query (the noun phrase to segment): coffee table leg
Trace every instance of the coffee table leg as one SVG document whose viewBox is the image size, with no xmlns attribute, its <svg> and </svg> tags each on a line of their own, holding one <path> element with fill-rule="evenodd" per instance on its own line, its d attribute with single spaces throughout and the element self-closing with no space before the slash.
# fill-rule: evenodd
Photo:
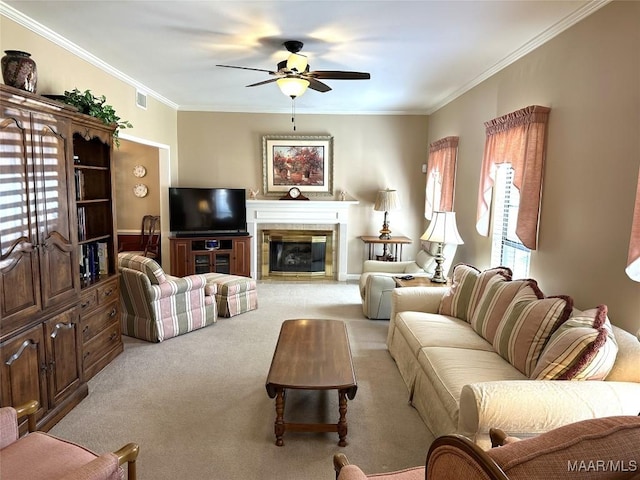
<svg viewBox="0 0 640 480">
<path fill-rule="evenodd" d="M 276 418 L 274 428 L 276 439 L 276 446 L 284 446 L 283 437 L 285 430 L 284 416 L 285 396 L 284 389 L 278 389 L 277 392 L 275 401 L 276 409 Z"/>
<path fill-rule="evenodd" d="M 342 447 L 347 445 L 346 439 L 348 428 L 346 419 L 347 405 L 347 395 L 345 390 L 339 390 L 339 415 L 340 413 L 339 421 L 337 425 L 339 440 L 338 445 Z"/>
</svg>

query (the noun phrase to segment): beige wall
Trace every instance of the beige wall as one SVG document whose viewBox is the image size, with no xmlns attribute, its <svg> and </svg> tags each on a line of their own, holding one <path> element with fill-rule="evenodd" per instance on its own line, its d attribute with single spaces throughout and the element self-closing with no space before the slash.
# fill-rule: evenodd
<svg viewBox="0 0 640 480">
<path fill-rule="evenodd" d="M 589 308 L 601 303 L 608 305 L 611 321 L 633 332 L 640 328 L 640 284 L 632 281 L 625 275 L 624 270 L 630 236 L 632 213 L 640 163 L 640 2 L 613 2 L 430 116 L 429 142 L 447 135 L 460 135 L 460 141 L 455 204 L 461 234 L 466 243 L 459 250 L 459 259 L 486 268 L 490 261 L 490 241 L 475 231 L 476 197 L 484 143 L 483 122 L 526 106 L 537 104 L 551 107 L 539 235 L 539 249 L 532 254 L 531 277 L 537 279 L 546 294 L 567 294 L 573 297 L 578 308 Z"/>
<path fill-rule="evenodd" d="M 397 189 L 403 209 L 389 213 L 392 234 L 408 236 L 416 241 L 414 247 L 405 249 L 405 258 L 414 258 L 418 245 L 418 239 L 426 227 L 424 216 L 424 189 L 425 175 L 421 173 L 421 165 L 427 161 L 427 116 L 353 115 L 297 115 L 297 135 L 331 135 L 334 139 L 334 200 L 338 199 L 339 191 L 347 191 L 347 198 L 359 201 L 359 205 L 351 207 L 348 246 L 348 274 L 361 273 L 364 248 L 358 236 L 376 234 L 382 226 L 383 213 L 372 211 L 377 191 L 388 187 Z M 293 135 L 290 115 L 195 112 L 178 112 L 179 152 L 181 160 L 178 173 L 180 186 L 209 186 L 260 189 L 262 198 L 263 173 L 262 168 L 262 136 L 269 134 Z"/>
<path fill-rule="evenodd" d="M 160 203 L 161 195 L 160 182 L 159 155 L 158 148 L 121 139 L 121 147 L 114 152 L 114 158 L 118 165 L 116 172 L 117 225 L 119 233 L 139 233 L 141 228 L 141 220 L 144 215 L 160 215 Z M 140 183 L 146 185 L 148 189 L 148 194 L 145 198 L 136 197 L 133 192 L 134 186 Z M 138 165 L 144 166 L 148 172 L 141 179 L 133 175 L 133 168 Z"/>
</svg>

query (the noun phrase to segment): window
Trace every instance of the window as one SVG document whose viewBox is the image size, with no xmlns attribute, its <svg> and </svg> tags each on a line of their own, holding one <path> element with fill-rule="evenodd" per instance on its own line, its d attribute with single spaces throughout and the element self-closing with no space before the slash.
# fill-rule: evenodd
<svg viewBox="0 0 640 480">
<path fill-rule="evenodd" d="M 508 162 L 496 166 L 494 196 L 494 207 L 492 229 L 492 243 L 491 266 L 506 266 L 512 269 L 514 278 L 527 278 L 529 274 L 530 254 L 530 249 L 524 246 L 515 233 L 520 202 L 520 194 L 513 184 L 514 170 Z"/>
</svg>

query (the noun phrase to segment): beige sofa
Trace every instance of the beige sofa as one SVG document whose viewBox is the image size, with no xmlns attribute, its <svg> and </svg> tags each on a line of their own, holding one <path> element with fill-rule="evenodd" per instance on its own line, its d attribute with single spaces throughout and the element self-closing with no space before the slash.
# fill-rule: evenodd
<svg viewBox="0 0 640 480">
<path fill-rule="evenodd" d="M 446 302 L 455 301 L 461 294 L 458 271 L 462 266 L 454 268 L 454 287 L 416 287 L 395 289 L 392 293 L 392 310 L 388 333 L 387 346 L 408 388 L 410 401 L 435 436 L 456 433 L 465 435 L 484 448 L 490 447 L 489 428 L 499 428 L 511 435 L 523 438 L 534 436 L 566 424 L 592 418 L 620 415 L 637 415 L 640 411 L 640 343 L 635 336 L 614 326 L 608 326 L 608 360 L 600 360 L 603 366 L 610 360 L 610 371 L 603 380 L 574 381 L 537 379 L 533 374 L 552 353 L 552 340 L 567 332 L 578 332 L 567 328 L 582 318 L 579 310 L 569 310 L 566 318 L 560 318 L 564 313 L 560 312 L 556 324 L 548 328 L 536 358 L 518 357 L 518 351 L 509 353 L 502 344 L 489 341 L 476 331 L 491 336 L 478 327 L 479 310 L 493 304 L 481 295 L 500 288 L 506 289 L 517 286 L 515 281 L 493 286 L 484 285 L 486 292 L 475 292 L 475 297 L 464 304 L 459 302 L 457 315 L 440 314 Z M 493 307 L 500 317 L 498 324 L 510 318 L 519 299 L 515 298 L 509 306 Z M 592 372 L 581 363 L 561 371 L 566 372 L 581 368 L 587 373 Z M 518 364 L 523 358 L 530 363 L 530 372 Z M 515 360 L 507 361 L 508 355 L 514 355 Z M 502 325 L 501 336 L 508 330 Z M 572 307 L 569 300 L 565 307 Z M 607 333 L 603 327 L 598 330 Z"/>
</svg>

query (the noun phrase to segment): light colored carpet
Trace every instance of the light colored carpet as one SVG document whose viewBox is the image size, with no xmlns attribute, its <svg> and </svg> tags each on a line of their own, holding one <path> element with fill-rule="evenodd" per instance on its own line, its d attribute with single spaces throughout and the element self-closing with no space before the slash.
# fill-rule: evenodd
<svg viewBox="0 0 640 480">
<path fill-rule="evenodd" d="M 388 322 L 363 317 L 357 284 L 336 282 L 300 283 L 298 282 L 258 282 L 258 309 L 229 319 L 221 317 L 215 325 L 156 344 L 125 337 L 125 352 L 89 382 L 89 395 L 51 430 L 52 434 L 77 442 L 99 453 L 116 449 L 131 441 L 139 443 L 138 475 L 141 480 L 185 479 L 333 479 L 332 455 L 341 451 L 368 474 L 423 464 L 433 436 L 407 401 L 407 390 L 385 345 Z M 357 396 L 348 405 L 347 419 L 349 427 L 346 448 L 337 447 L 337 433 L 285 433 L 283 447 L 276 447 L 273 427 L 275 408 L 265 389 L 265 381 L 282 321 L 292 318 L 325 318 L 346 320 L 358 384 Z M 337 393 L 290 391 L 287 398 L 285 420 L 315 420 L 320 417 L 337 423 Z"/>
</svg>

